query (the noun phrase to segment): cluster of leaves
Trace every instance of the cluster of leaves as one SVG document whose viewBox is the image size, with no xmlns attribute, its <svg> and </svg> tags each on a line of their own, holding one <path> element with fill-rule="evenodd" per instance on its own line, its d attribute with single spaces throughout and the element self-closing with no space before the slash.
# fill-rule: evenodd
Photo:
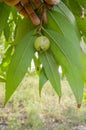
<svg viewBox="0 0 86 130">
<path fill-rule="evenodd" d="M 0 45 L 0 46 L 4 48 L 1 54 L 0 75 L 0 80 L 1 82 L 5 82 L 6 89 L 6 93 L 5 104 L 6 104 L 18 86 L 22 80 L 31 64 L 32 59 L 33 59 L 37 74 L 39 75 L 39 92 L 41 93 L 42 88 L 45 83 L 49 80 L 52 86 L 60 98 L 61 96 L 61 87 L 59 70 L 59 66 L 61 66 L 63 75 L 65 75 L 75 96 L 78 106 L 79 107 L 80 107 L 82 100 L 83 96 L 84 82 L 86 79 L 86 64 L 85 60 L 86 56 L 82 51 L 80 47 L 80 42 L 82 37 L 84 39 L 86 38 L 85 19 L 85 14 L 86 2 L 83 0 L 73 0 L 75 1 L 67 0 L 63 0 L 63 2 L 61 1 L 59 5 L 54 7 L 53 6 L 51 10 L 47 10 L 48 24 L 46 25 L 42 25 L 41 27 L 41 31 L 42 35 L 46 36 L 49 38 L 50 42 L 50 49 L 42 53 L 36 52 L 35 48 L 34 47 L 34 42 L 35 40 L 38 36 L 37 31 L 39 27 L 35 27 L 31 22 L 29 19 L 26 19 L 21 16 L 13 7 L 9 7 L 3 3 L 0 3 L 0 40 L 3 39 L 1 44 Z"/>
</svg>

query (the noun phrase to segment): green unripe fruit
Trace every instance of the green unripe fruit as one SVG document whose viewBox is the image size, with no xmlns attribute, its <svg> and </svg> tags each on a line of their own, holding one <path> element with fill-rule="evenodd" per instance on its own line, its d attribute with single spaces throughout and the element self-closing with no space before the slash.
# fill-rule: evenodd
<svg viewBox="0 0 86 130">
<path fill-rule="evenodd" d="M 45 36 L 40 36 L 35 40 L 34 45 L 35 49 L 40 52 L 43 52 L 48 50 L 50 46 L 50 42 L 48 38 Z"/>
</svg>

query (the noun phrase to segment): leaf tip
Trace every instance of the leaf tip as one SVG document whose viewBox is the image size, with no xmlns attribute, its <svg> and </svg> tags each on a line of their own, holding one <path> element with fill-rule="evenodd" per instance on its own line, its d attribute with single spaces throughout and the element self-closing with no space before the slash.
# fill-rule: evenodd
<svg viewBox="0 0 86 130">
<path fill-rule="evenodd" d="M 41 99 L 41 90 L 39 90 L 39 96 Z"/>
<path fill-rule="evenodd" d="M 81 108 L 81 104 L 77 104 L 77 108 Z"/>
<path fill-rule="evenodd" d="M 59 96 L 59 105 L 61 101 L 61 96 Z"/>
</svg>

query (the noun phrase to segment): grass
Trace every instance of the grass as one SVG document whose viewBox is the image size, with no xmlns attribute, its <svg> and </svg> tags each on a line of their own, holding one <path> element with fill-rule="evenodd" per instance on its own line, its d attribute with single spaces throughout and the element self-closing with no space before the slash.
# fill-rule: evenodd
<svg viewBox="0 0 86 130">
<path fill-rule="evenodd" d="M 74 97 L 66 80 L 63 80 L 62 83 L 62 90 L 63 94 L 60 102 L 59 104 L 59 99 L 58 97 L 52 88 L 49 82 L 46 83 L 42 91 L 41 96 L 42 97 L 39 96 L 38 85 L 38 79 L 37 75 L 31 75 L 29 76 L 27 75 L 22 82 L 18 88 L 5 108 L 3 108 L 4 96 L 4 90 L 5 92 L 4 84 L 1 84 L 0 87 L 0 130 L 86 130 L 86 106 L 83 102 L 81 109 L 77 109 L 76 106 L 76 102 Z M 82 129 L 77 129 L 80 128 Z"/>
</svg>

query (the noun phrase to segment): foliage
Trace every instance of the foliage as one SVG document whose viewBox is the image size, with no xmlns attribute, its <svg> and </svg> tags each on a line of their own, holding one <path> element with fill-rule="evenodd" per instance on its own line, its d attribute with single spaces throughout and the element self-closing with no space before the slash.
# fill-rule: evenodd
<svg viewBox="0 0 86 130">
<path fill-rule="evenodd" d="M 83 0 L 73 0 L 75 1 L 67 0 L 63 0 L 63 2 L 61 1 L 58 6 L 55 6 L 50 9 L 51 10 L 47 9 L 47 12 L 48 24 L 43 24 L 40 26 L 35 26 L 31 23 L 30 19 L 26 19 L 17 12 L 14 7 L 9 7 L 3 3 L 0 3 L 0 13 L 1 11 L 0 20 L 0 39 L 3 39 L 0 45 L 0 47 L 4 47 L 4 51 L 1 51 L 0 77 L 0 82 L 5 82 L 6 92 L 5 104 L 7 103 L 14 92 L 24 77 L 28 69 L 31 65 L 32 58 L 34 61 L 34 63 L 36 71 L 39 76 L 39 89 L 40 95 L 43 85 L 49 80 L 59 97 L 61 97 L 61 85 L 60 80 L 61 82 L 59 71 L 59 65 L 62 69 L 62 73 L 66 76 L 68 81 L 75 96 L 77 102 L 77 106 L 80 107 L 81 105 L 82 100 L 83 96 L 84 82 L 86 79 L 86 56 L 80 46 L 81 39 L 83 39 L 85 45 L 86 34 L 85 23 L 85 14 L 86 2 Z M 42 53 L 36 51 L 34 47 L 34 43 L 35 39 L 40 35 L 43 35 L 47 37 L 50 41 L 50 48 L 46 51 Z"/>
</svg>

